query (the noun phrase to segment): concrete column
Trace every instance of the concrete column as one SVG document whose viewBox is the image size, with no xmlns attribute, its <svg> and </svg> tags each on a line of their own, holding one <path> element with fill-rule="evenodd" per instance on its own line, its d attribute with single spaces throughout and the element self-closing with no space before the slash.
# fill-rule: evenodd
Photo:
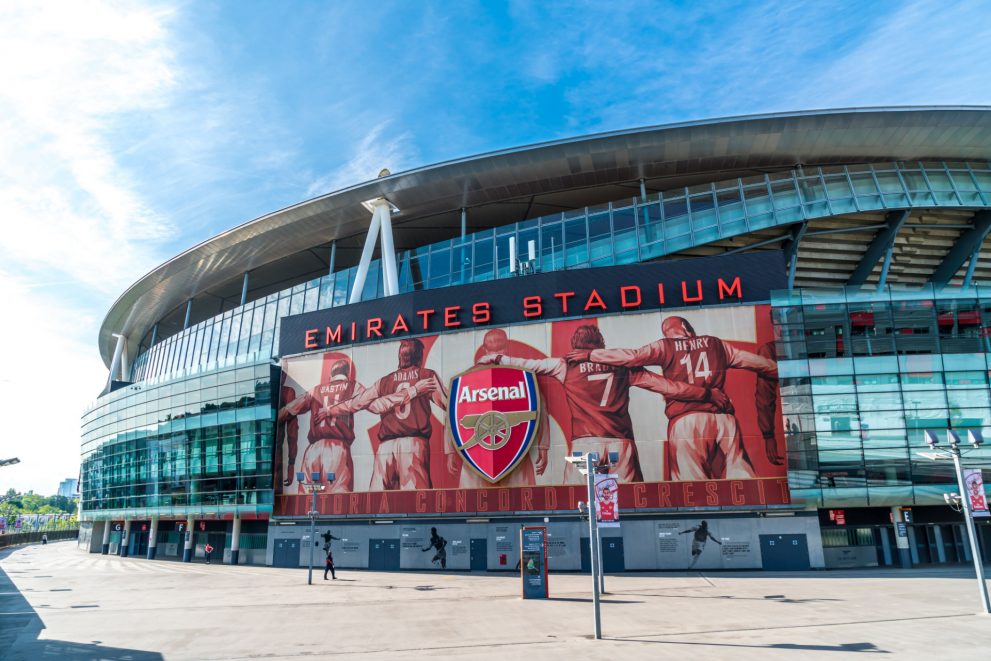
<svg viewBox="0 0 991 661">
<path fill-rule="evenodd" d="M 114 379 L 124 380 L 120 377 L 116 376 L 121 370 L 121 366 L 122 356 L 125 349 L 126 339 L 122 334 L 112 334 L 117 340 L 111 363 L 107 384 L 108 391 Z"/>
<path fill-rule="evenodd" d="M 357 269 L 355 274 L 355 278 L 349 300 L 349 305 L 360 301 L 361 297 L 377 238 L 380 233 L 380 226 L 381 218 L 379 214 L 373 212 L 371 221 Z"/>
<path fill-rule="evenodd" d="M 154 560 L 156 555 L 157 547 L 157 536 L 159 524 L 159 519 L 156 515 L 151 518 L 147 556 L 147 560 Z"/>
<path fill-rule="evenodd" d="M 103 521 L 104 526 L 103 531 L 101 553 L 103 555 L 109 555 L 110 538 L 110 534 L 112 526 L 112 521 Z"/>
<path fill-rule="evenodd" d="M 907 532 L 907 525 L 904 521 L 904 517 L 901 508 L 896 506 L 891 508 L 892 517 L 894 522 L 896 545 L 900 567 L 907 569 L 912 567 L 909 539 Z"/>
<path fill-rule="evenodd" d="M 398 276 L 391 222 L 391 209 L 388 202 L 382 200 L 376 207 L 376 211 L 381 217 L 380 225 L 381 241 L 380 252 L 384 275 L 384 285 L 383 290 L 385 295 L 390 296 L 398 294 Z"/>
<path fill-rule="evenodd" d="M 130 534 L 131 520 L 127 518 L 124 523 L 119 551 L 120 557 L 128 557 L 128 546 L 130 542 Z"/>
<path fill-rule="evenodd" d="M 249 273 L 245 271 L 243 278 L 242 291 L 240 301 L 240 305 L 245 305 L 247 301 L 249 282 Z"/>
<path fill-rule="evenodd" d="M 182 561 L 185 562 L 192 562 L 194 551 L 194 532 L 195 520 L 191 515 L 187 522 L 185 533 Z"/>
<path fill-rule="evenodd" d="M 231 564 L 236 566 L 239 561 L 239 552 L 240 542 L 239 538 L 241 533 L 241 520 L 239 517 L 235 517 L 233 521 L 231 544 Z"/>
</svg>

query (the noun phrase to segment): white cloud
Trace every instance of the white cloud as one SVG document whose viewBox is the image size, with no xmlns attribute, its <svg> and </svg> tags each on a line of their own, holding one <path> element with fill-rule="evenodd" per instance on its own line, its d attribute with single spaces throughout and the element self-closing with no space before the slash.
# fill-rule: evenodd
<svg viewBox="0 0 991 661">
<path fill-rule="evenodd" d="M 384 121 L 379 123 L 366 133 L 354 148 L 348 161 L 330 172 L 315 179 L 307 188 L 307 198 L 325 194 L 364 182 L 375 178 L 383 167 L 394 173 L 407 169 L 415 160 L 415 151 L 412 135 L 407 131 L 394 136 L 386 136 L 390 121 Z"/>
<path fill-rule="evenodd" d="M 26 279 L 5 271 L 0 271 L 0 284 L 5 308 L 11 312 L 0 326 L 0 346 L 6 347 L 3 374 L 0 378 L 0 398 L 4 426 L 0 450 L 0 458 L 19 457 L 21 464 L 3 468 L 0 474 L 0 492 L 12 487 L 49 495 L 54 493 L 60 480 L 78 475 L 80 443 L 80 416 L 85 406 L 94 399 L 105 384 L 106 372 L 92 342 L 100 320 L 83 307 L 70 304 L 54 290 L 40 287 Z"/>
<path fill-rule="evenodd" d="M 6 118 L 0 130 L 0 170 L 5 174 L 0 189 L 0 210 L 5 236 L 0 255 L 23 269 L 43 272 L 60 271 L 110 295 L 146 268 L 155 250 L 144 242 L 164 239 L 171 232 L 166 222 L 145 205 L 133 189 L 129 175 L 119 167 L 105 134 L 118 116 L 163 106 L 174 81 L 163 25 L 168 13 L 159 9 L 88 3 L 13 3 L 0 7 L 0 58 L 9 65 L 0 68 L 0 115 Z"/>
<path fill-rule="evenodd" d="M 23 463 L 3 471 L 1 485 L 52 493 L 60 480 L 78 472 L 80 415 L 85 404 L 96 397 L 106 377 L 95 342 L 102 313 L 123 288 L 159 261 L 160 244 L 174 232 L 168 220 L 155 211 L 139 194 L 133 175 L 120 165 L 120 146 L 110 137 L 120 119 L 168 107 L 178 78 L 167 31 L 171 12 L 165 7 L 110 2 L 64 3 L 8 2 L 0 5 L 0 128 L 0 264 L 0 292 L 9 315 L 0 327 L 0 346 L 6 347 L 4 380 L 0 382 L 0 416 L 5 422 L 2 454 L 19 455 Z"/>
<path fill-rule="evenodd" d="M 896 5 L 899 9 L 883 20 L 855 47 L 828 63 L 819 74 L 810 78 L 807 85 L 798 89 L 795 99 L 812 98 L 816 107 L 912 104 L 986 104 L 991 102 L 991 63 L 985 46 L 991 39 L 991 14 L 988 3 L 970 2 L 949 3 L 925 1 Z"/>
</svg>

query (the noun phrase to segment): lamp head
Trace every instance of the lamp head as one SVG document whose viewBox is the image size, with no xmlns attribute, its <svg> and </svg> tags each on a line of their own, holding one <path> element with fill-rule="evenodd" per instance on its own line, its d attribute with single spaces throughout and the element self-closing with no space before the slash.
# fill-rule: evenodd
<svg viewBox="0 0 991 661">
<path fill-rule="evenodd" d="M 930 448 L 934 449 L 939 446 L 939 440 L 937 432 L 934 430 L 926 429 L 928 430 L 924 430 L 924 435 L 925 441 Z"/>
<path fill-rule="evenodd" d="M 312 472 L 310 476 L 311 477 L 311 481 L 316 482 L 321 482 L 322 480 L 322 474 L 319 472 Z"/>
<path fill-rule="evenodd" d="M 336 478 L 336 474 L 333 472 L 328 472 L 326 476 L 326 480 L 329 484 L 334 482 Z"/>
<path fill-rule="evenodd" d="M 947 431 L 947 441 L 951 448 L 957 448 L 960 443 L 960 438 L 958 434 L 955 430 L 949 429 Z"/>
<path fill-rule="evenodd" d="M 303 471 L 300 471 L 296 472 L 296 478 L 298 482 L 302 483 L 306 481 L 306 475 Z"/>
<path fill-rule="evenodd" d="M 982 433 L 978 430 L 969 429 L 967 432 L 967 440 L 975 449 L 980 447 L 983 443 Z"/>
</svg>

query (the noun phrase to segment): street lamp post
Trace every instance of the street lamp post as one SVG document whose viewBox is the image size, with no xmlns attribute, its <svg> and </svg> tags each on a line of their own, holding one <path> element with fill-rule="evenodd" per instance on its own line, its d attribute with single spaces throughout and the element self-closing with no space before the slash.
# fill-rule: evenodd
<svg viewBox="0 0 991 661">
<path fill-rule="evenodd" d="M 971 508 L 965 485 L 961 460 L 960 439 L 954 430 L 948 429 L 946 433 L 948 447 L 940 447 L 937 432 L 927 429 L 924 433 L 927 443 L 934 452 L 926 454 L 932 460 L 953 459 L 959 494 L 944 494 L 945 501 L 954 509 L 963 513 L 969 540 L 978 583 L 979 595 L 984 613 L 991 614 L 991 603 L 983 569 L 983 562 L 978 544 Z M 976 449 L 984 442 L 980 433 L 972 430 L 967 431 L 968 442 Z"/>
<path fill-rule="evenodd" d="M 312 586 L 313 560 L 313 549 L 316 544 L 315 525 L 315 521 L 317 514 L 316 498 L 318 493 L 325 490 L 326 486 L 321 482 L 322 474 L 318 472 L 314 472 L 309 475 L 310 479 L 308 482 L 305 472 L 297 472 L 297 480 L 312 497 L 311 507 L 308 513 L 311 525 L 310 527 L 308 571 L 308 584 Z M 335 473 L 327 473 L 326 478 L 327 484 L 332 484 L 335 479 Z"/>
<path fill-rule="evenodd" d="M 600 587 L 599 576 L 599 553 L 596 541 L 598 533 L 597 518 L 595 513 L 594 486 L 595 464 L 598 460 L 598 453 L 587 453 L 583 455 L 578 451 L 571 456 L 567 457 L 568 462 L 580 465 L 579 471 L 586 477 L 587 485 L 587 506 L 586 510 L 588 514 L 590 538 L 590 560 L 593 583 L 594 635 L 595 639 L 601 639 Z M 583 511 L 579 502 L 579 513 Z"/>
</svg>

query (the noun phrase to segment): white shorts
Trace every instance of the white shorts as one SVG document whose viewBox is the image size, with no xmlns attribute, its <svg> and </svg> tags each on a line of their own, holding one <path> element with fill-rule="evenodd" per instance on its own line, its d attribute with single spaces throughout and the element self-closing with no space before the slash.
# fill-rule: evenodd
<svg viewBox="0 0 991 661">
<path fill-rule="evenodd" d="M 571 452 L 598 452 L 601 460 L 608 461 L 608 453 L 613 452 L 618 453 L 619 459 L 617 463 L 609 467 L 608 472 L 617 475 L 620 482 L 638 482 L 643 480 L 635 443 L 633 440 L 601 437 L 580 437 L 572 440 L 571 447 Z M 580 467 L 568 462 L 565 468 L 565 482 L 569 484 L 584 484 L 587 480 L 579 471 Z"/>
<path fill-rule="evenodd" d="M 352 492 L 354 487 L 354 469 L 349 443 L 339 439 L 320 439 L 307 446 L 304 452 L 302 463 L 300 470 L 306 474 L 308 482 L 312 473 L 321 473 L 322 481 L 326 480 L 326 473 L 335 473 L 335 479 L 323 493 L 345 493 Z M 300 495 L 306 493 L 302 484 L 298 484 L 298 488 Z"/>
<path fill-rule="evenodd" d="M 431 489 L 429 470 L 430 459 L 429 450 L 429 441 L 421 437 L 401 437 L 380 442 L 375 455 L 369 491 Z"/>
<path fill-rule="evenodd" d="M 671 481 L 690 481 L 714 479 L 745 479 L 757 476 L 746 454 L 741 433 L 735 416 L 731 414 L 703 412 L 694 412 L 682 415 L 669 424 L 668 448 L 666 454 L 670 464 Z"/>
</svg>

